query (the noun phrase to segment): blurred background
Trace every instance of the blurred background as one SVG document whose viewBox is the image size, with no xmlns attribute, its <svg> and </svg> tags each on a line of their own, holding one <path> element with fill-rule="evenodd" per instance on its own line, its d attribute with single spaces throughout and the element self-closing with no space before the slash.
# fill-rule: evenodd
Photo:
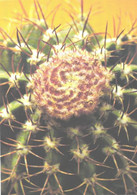
<svg viewBox="0 0 137 195">
<path fill-rule="evenodd" d="M 104 32 L 106 27 L 106 23 L 108 22 L 108 31 L 111 37 L 119 34 L 124 28 L 127 32 L 131 29 L 132 25 L 137 26 L 137 0 L 83 0 L 84 4 L 83 9 L 86 16 L 91 7 L 90 23 L 96 32 Z M 23 17 L 27 17 L 31 18 L 35 17 L 35 12 L 34 0 L 0 0 L 0 27 L 2 28 L 11 35 L 15 36 L 16 31 L 16 27 L 19 27 L 19 22 L 15 19 L 20 19 Z M 46 19 L 50 27 L 54 22 L 54 26 L 62 24 L 70 23 L 71 19 L 68 13 L 75 15 L 80 14 L 81 10 L 80 4 L 81 0 L 39 0 Z M 135 29 L 133 34 L 137 33 L 137 29 Z"/>
</svg>

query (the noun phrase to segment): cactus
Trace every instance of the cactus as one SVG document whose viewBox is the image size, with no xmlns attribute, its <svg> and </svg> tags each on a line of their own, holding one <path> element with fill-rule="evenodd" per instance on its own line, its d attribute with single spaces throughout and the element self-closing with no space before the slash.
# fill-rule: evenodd
<svg viewBox="0 0 137 195">
<path fill-rule="evenodd" d="M 128 34 L 123 32 L 113 38 L 107 38 L 107 24 L 104 36 L 94 31 L 87 20 L 89 20 L 90 10 L 85 19 L 82 12 L 80 18 L 74 19 L 70 25 L 61 30 L 57 27 L 51 29 L 45 20 L 42 9 L 38 1 L 36 1 L 34 6 L 38 15 L 38 8 L 43 18 L 33 19 L 27 19 L 27 23 L 23 25 L 21 29 L 17 29 L 17 36 L 16 41 L 3 30 L 2 31 L 3 38 L 0 43 L 1 51 L 0 71 L 1 89 L 2 98 L 0 111 L 2 135 L 1 139 L 2 151 L 2 194 L 5 195 L 15 194 L 20 195 L 38 194 L 42 195 L 65 194 L 91 195 L 116 194 L 136 194 L 136 182 L 137 164 L 136 159 L 137 123 L 136 119 L 137 109 L 137 56 L 137 38 L 133 33 L 134 25 Z"/>
</svg>

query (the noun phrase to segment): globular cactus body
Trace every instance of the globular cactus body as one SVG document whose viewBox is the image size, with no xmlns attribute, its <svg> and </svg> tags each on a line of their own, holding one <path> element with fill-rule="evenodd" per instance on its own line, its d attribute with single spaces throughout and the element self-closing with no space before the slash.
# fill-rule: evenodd
<svg viewBox="0 0 137 195">
<path fill-rule="evenodd" d="M 4 38 L 1 42 L 1 67 L 0 74 L 2 98 L 0 111 L 2 135 L 2 193 L 6 195 L 15 194 L 21 195 L 38 194 L 42 195 L 65 194 L 91 195 L 116 194 L 136 194 L 136 182 L 137 164 L 136 160 L 137 122 L 135 117 L 137 112 L 137 82 L 136 37 L 129 34 L 123 35 L 123 32 L 115 38 L 107 38 L 107 30 L 104 37 L 93 31 L 88 22 L 90 11 L 85 20 L 82 16 L 80 20 L 73 20 L 70 27 L 66 28 L 61 31 L 58 27 L 54 29 L 49 28 L 45 20 L 27 20 L 27 24 L 23 25 L 21 29 L 17 31 L 17 43 L 4 31 L 1 31 Z M 35 8 L 40 8 L 40 4 L 35 2 Z"/>
</svg>

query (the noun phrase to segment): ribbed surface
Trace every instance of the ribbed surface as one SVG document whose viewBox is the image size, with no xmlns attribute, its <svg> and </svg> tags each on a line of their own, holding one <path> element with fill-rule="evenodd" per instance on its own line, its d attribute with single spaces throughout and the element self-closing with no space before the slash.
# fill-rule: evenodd
<svg viewBox="0 0 137 195">
<path fill-rule="evenodd" d="M 103 95 L 103 92 L 109 88 L 109 84 L 110 74 L 101 64 L 94 56 L 90 56 L 86 51 L 79 50 L 73 51 L 67 50 L 69 51 L 62 51 L 50 58 L 49 62 L 43 63 L 32 77 L 33 85 L 33 92 L 35 101 L 37 105 L 46 110 L 49 115 L 53 117 L 62 119 L 66 120 L 73 116 L 79 116 L 83 114 L 87 114 L 94 110 L 97 106 L 99 102 L 99 98 Z"/>
</svg>

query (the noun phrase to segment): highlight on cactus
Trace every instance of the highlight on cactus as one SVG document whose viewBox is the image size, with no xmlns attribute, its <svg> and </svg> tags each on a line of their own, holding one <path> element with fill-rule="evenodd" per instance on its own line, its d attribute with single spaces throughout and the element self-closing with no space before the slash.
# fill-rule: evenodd
<svg viewBox="0 0 137 195">
<path fill-rule="evenodd" d="M 130 195 L 137 194 L 137 159 L 136 155 L 137 149 L 136 145 L 137 141 L 137 119 L 136 121 L 137 110 L 137 36 L 134 32 L 136 25 L 135 21 L 127 33 L 123 30 L 114 37 L 109 36 L 107 23 L 104 33 L 95 32 L 90 23 L 90 15 L 92 11 L 91 8 L 88 13 L 84 13 L 84 0 L 80 2 L 81 16 L 76 18 L 73 13 L 69 13 L 71 20 L 70 24 L 61 27 L 61 24 L 53 28 L 46 21 L 42 7 L 38 0 L 34 1 L 34 8 L 37 18 L 23 18 L 17 22 L 24 23 L 17 29 L 16 38 L 12 37 L 3 29 L 1 29 L 2 38 L 0 41 L 0 90 L 2 94 L 0 104 L 1 132 L 1 143 L 2 151 L 1 155 L 2 171 L 2 178 L 1 183 L 3 195 L 30 195 L 28 194 L 41 195 L 65 194 L 72 195 L 103 195 L 120 194 Z M 23 10 L 22 1 L 19 1 Z"/>
</svg>

